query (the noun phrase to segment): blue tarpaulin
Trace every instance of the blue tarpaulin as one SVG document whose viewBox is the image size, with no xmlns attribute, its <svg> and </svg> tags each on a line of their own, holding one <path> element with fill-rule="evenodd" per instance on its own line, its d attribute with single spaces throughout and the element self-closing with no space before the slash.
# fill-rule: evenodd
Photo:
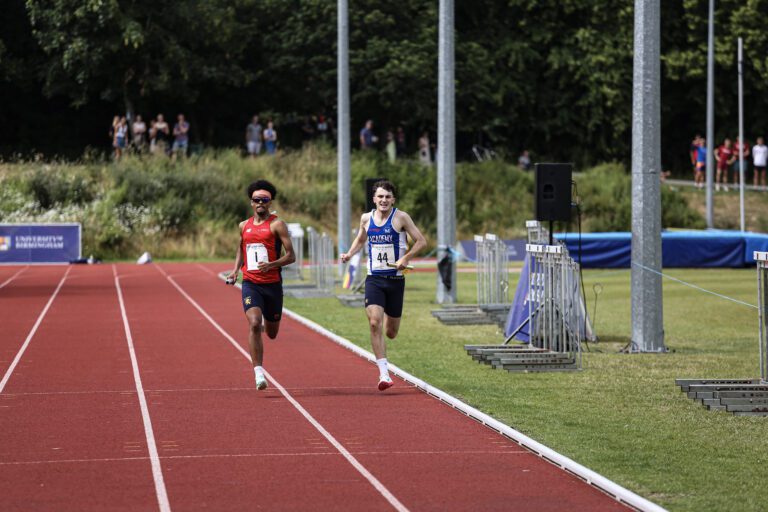
<svg viewBox="0 0 768 512">
<path fill-rule="evenodd" d="M 722 230 L 708 230 L 704 231 L 662 231 L 662 264 L 664 268 L 677 267 L 707 268 L 724 267 L 742 267 L 754 264 L 753 251 L 768 251 L 768 235 L 746 232 Z M 556 233 L 555 238 L 565 241 L 570 254 L 576 261 L 580 261 L 583 268 L 629 268 L 631 261 L 631 232 L 614 232 L 610 233 L 582 233 L 580 246 L 578 233 Z"/>
</svg>

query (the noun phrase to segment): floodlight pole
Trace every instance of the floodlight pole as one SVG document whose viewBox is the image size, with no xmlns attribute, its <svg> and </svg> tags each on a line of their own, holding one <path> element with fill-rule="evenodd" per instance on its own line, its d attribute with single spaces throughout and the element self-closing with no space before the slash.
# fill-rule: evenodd
<svg viewBox="0 0 768 512">
<path fill-rule="evenodd" d="M 713 205 L 713 181 L 714 149 L 716 146 L 714 139 L 714 0 L 709 0 L 708 43 L 707 68 L 707 103 L 706 120 L 707 124 L 706 131 L 706 217 L 707 228 L 714 228 Z"/>
<path fill-rule="evenodd" d="M 338 167 L 337 180 L 338 203 L 337 207 L 338 219 L 338 253 L 346 252 L 350 248 L 351 212 L 350 132 L 349 62 L 348 47 L 348 0 L 338 0 L 338 53 L 337 64 L 338 68 L 337 101 L 337 163 Z"/>
<path fill-rule="evenodd" d="M 436 299 L 438 303 L 454 303 L 456 299 L 456 262 L 451 253 L 456 244 L 455 191 L 455 95 L 454 72 L 454 0 L 440 0 L 439 7 L 438 106 L 437 186 L 438 200 L 437 208 L 438 262 L 447 255 L 450 257 L 450 288 L 445 286 L 438 271 L 437 276 L 437 288 Z"/>
<path fill-rule="evenodd" d="M 665 352 L 663 325 L 662 283 L 660 274 L 662 265 L 660 177 L 661 164 L 660 119 L 660 0 L 635 0 L 633 87 L 632 154 L 632 215 L 631 284 L 632 334 L 631 352 Z"/>
<path fill-rule="evenodd" d="M 738 52 L 737 56 L 738 64 L 738 98 L 739 120 L 739 162 L 740 192 L 740 228 L 742 232 L 745 231 L 745 217 L 744 198 L 745 184 L 744 157 L 743 112 L 743 69 L 742 65 L 743 59 L 743 41 L 741 37 L 738 38 Z"/>
</svg>

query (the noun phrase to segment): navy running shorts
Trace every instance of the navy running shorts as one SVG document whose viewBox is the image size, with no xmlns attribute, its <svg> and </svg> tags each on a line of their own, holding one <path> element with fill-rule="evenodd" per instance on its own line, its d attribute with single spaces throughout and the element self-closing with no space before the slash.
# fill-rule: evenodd
<svg viewBox="0 0 768 512">
<path fill-rule="evenodd" d="M 253 307 L 257 307 L 261 309 L 264 321 L 271 322 L 277 322 L 281 320 L 283 304 L 283 293 L 282 282 L 271 283 L 267 284 L 259 284 L 246 280 L 242 280 L 242 298 L 244 312 Z"/>
<path fill-rule="evenodd" d="M 374 305 L 378 305 L 382 307 L 386 315 L 393 318 L 400 318 L 402 315 L 404 295 L 405 279 L 403 276 L 375 276 L 367 275 L 365 283 L 365 306 Z"/>
</svg>

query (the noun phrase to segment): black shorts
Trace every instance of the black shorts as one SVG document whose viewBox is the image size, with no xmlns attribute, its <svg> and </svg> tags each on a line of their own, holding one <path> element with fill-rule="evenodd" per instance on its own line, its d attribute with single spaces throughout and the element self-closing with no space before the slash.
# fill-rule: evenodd
<svg viewBox="0 0 768 512">
<path fill-rule="evenodd" d="M 365 303 L 366 307 L 370 305 L 378 305 L 383 307 L 385 314 L 393 318 L 400 318 L 402 315 L 404 294 L 405 280 L 403 276 L 372 276 L 370 275 L 366 277 L 365 286 Z"/>
<path fill-rule="evenodd" d="M 281 320 L 283 301 L 283 293 L 282 282 L 263 284 L 258 284 L 243 279 L 242 284 L 242 297 L 244 312 L 253 307 L 257 307 L 261 309 L 264 321 L 277 322 Z"/>
</svg>

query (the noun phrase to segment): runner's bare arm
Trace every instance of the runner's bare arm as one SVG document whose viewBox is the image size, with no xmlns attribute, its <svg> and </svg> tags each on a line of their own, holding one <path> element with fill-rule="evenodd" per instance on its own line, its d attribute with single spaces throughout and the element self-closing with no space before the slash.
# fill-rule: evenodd
<svg viewBox="0 0 768 512">
<path fill-rule="evenodd" d="M 274 261 L 270 262 L 258 262 L 258 266 L 259 270 L 264 271 L 271 269 L 285 266 L 295 262 L 295 253 L 287 226 L 282 220 L 277 220 L 271 223 L 270 228 L 273 234 L 280 238 L 284 250 L 284 254 Z"/>
<path fill-rule="evenodd" d="M 400 231 L 404 230 L 413 241 L 413 244 L 409 250 L 395 263 L 399 271 L 406 269 L 410 261 L 414 256 L 422 251 L 426 246 L 426 241 L 423 235 L 409 215 L 401 210 L 397 211 L 399 219 L 395 219 L 402 225 Z"/>
<path fill-rule="evenodd" d="M 234 268 L 231 273 L 227 277 L 227 282 L 234 282 L 237 278 L 239 271 L 243 264 L 242 247 L 242 233 L 244 225 L 248 221 L 242 221 L 239 225 L 240 236 L 240 240 L 237 249 L 235 261 Z"/>
<path fill-rule="evenodd" d="M 345 263 L 364 246 L 366 235 L 365 225 L 370 221 L 370 213 L 366 213 L 361 216 L 361 220 L 357 236 L 355 238 L 348 251 L 345 253 L 340 254 L 340 259 L 342 263 Z"/>
</svg>

